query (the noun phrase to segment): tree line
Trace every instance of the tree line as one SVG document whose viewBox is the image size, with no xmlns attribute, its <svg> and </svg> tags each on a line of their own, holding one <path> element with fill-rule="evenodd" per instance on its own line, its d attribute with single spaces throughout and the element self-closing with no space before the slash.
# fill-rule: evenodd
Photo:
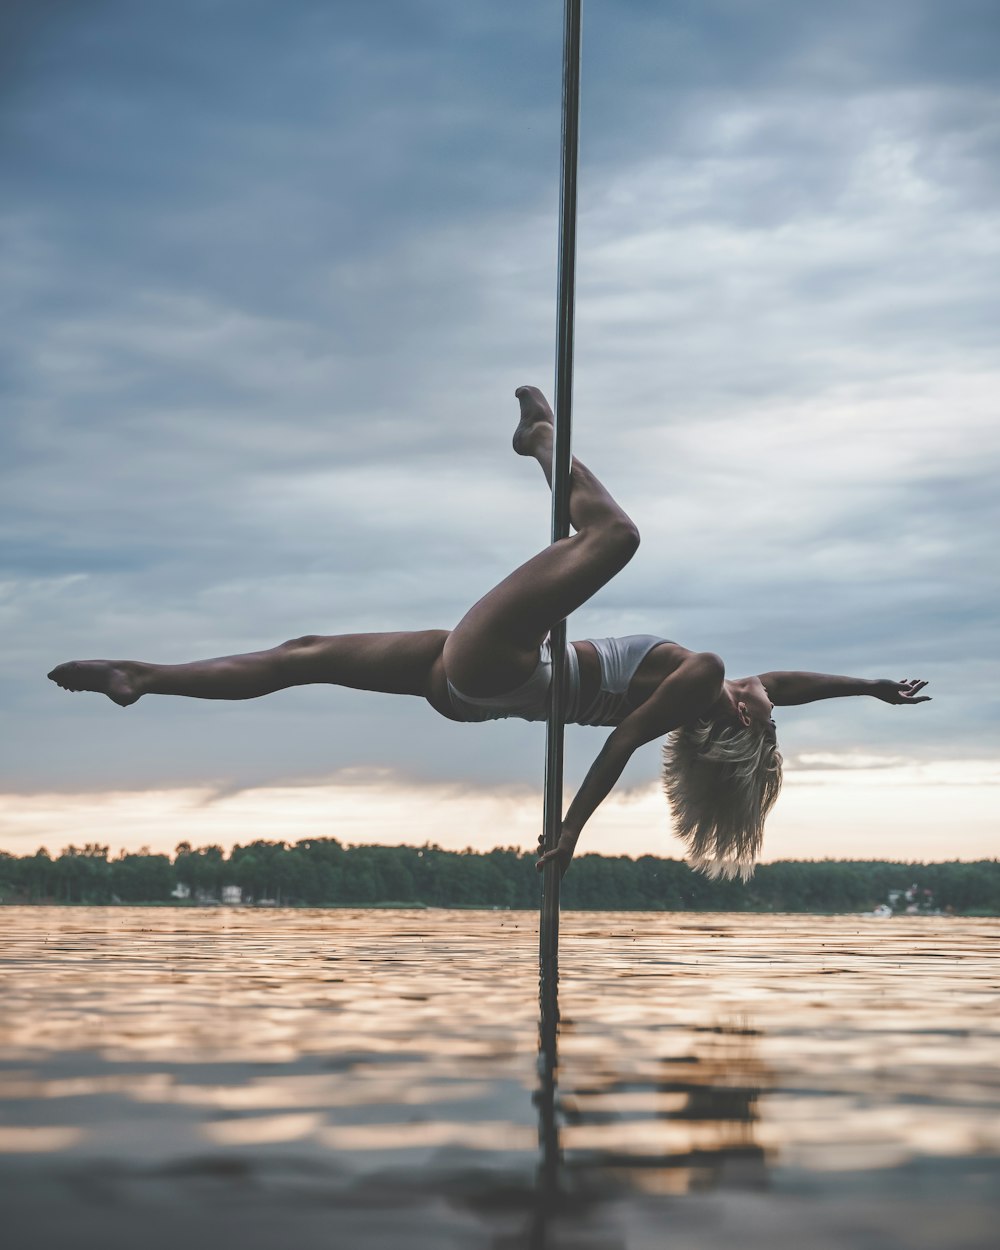
<svg viewBox="0 0 1000 1250">
<path fill-rule="evenodd" d="M 111 857 L 105 845 L 68 846 L 55 858 L 44 849 L 21 857 L 0 851 L 0 903 L 124 904 L 241 902 L 284 906 L 391 905 L 532 909 L 538 906 L 539 884 L 533 854 L 516 848 L 454 852 L 434 846 L 345 845 L 333 838 L 310 838 L 294 843 L 261 840 L 233 847 L 228 856 L 219 845 L 196 848 L 182 841 L 172 857 L 144 849 Z M 860 912 L 888 903 L 897 911 L 951 911 L 958 914 L 1000 915 L 1000 860 L 925 864 L 876 861 L 781 861 L 759 866 L 749 883 L 709 879 L 675 859 L 587 854 L 577 857 L 561 888 L 564 908 L 598 910 Z"/>
</svg>

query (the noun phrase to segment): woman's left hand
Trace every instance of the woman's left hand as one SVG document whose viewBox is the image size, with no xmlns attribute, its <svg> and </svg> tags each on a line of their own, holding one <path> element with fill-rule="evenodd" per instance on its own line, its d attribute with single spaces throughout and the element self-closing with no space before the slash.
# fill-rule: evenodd
<svg viewBox="0 0 1000 1250">
<path fill-rule="evenodd" d="M 874 692 L 876 697 L 885 702 L 892 705 L 915 704 L 925 701 L 930 701 L 931 696 L 921 695 L 917 697 L 919 693 L 928 683 L 924 680 L 913 680 L 905 679 L 899 682 L 883 679 L 878 682 Z"/>
</svg>

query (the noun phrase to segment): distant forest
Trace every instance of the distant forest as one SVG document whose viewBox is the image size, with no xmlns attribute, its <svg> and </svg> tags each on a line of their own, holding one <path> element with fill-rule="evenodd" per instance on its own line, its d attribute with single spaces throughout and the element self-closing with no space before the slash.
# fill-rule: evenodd
<svg viewBox="0 0 1000 1250">
<path fill-rule="evenodd" d="M 181 842 L 173 857 L 144 850 L 110 857 L 107 846 L 67 847 L 55 858 L 44 849 L 22 857 L 0 852 L 0 903 L 211 905 L 222 901 L 284 906 L 417 906 L 532 909 L 539 904 L 539 880 L 532 854 L 516 848 L 454 852 L 434 846 L 345 846 L 333 838 L 309 838 L 292 845 L 276 841 L 256 841 L 226 853 L 218 846 L 195 848 Z M 577 857 L 562 884 L 562 904 L 566 909 L 684 911 L 861 912 L 887 903 L 895 911 L 943 911 L 969 915 L 1000 915 L 1000 860 L 922 864 L 869 861 L 785 861 L 761 865 L 748 883 L 709 880 L 680 861 L 646 856 L 636 859 L 587 854 Z"/>
</svg>

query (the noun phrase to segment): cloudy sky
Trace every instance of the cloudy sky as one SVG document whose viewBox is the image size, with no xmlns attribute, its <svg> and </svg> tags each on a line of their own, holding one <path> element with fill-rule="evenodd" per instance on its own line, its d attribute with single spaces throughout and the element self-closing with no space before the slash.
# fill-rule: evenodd
<svg viewBox="0 0 1000 1250">
<path fill-rule="evenodd" d="M 562 4 L 523 0 L 67 2 L 18 0 L 0 17 L 0 257 L 3 521 L 0 847 L 20 852 L 98 839 L 115 847 L 331 834 L 352 841 L 532 846 L 539 825 L 543 727 L 518 723 L 454 726 L 417 701 L 310 687 L 239 705 L 148 698 L 124 712 L 98 696 L 67 696 L 44 679 L 54 662 L 94 656 L 176 661 L 263 647 L 300 634 L 451 626 L 476 597 L 548 539 L 548 500 L 537 468 L 509 452 L 516 384 L 552 382 Z M 821 6 L 788 2 L 585 0 L 574 450 L 601 473 L 639 524 L 645 542 L 627 572 L 571 622 L 571 637 L 650 631 L 723 654 L 731 676 L 777 668 L 930 679 L 934 702 L 910 709 L 846 699 L 780 713 L 787 787 L 770 825 L 764 856 L 981 857 L 1000 847 L 997 665 L 1000 251 L 1000 17 L 992 0 L 894 0 Z M 657 786 L 658 749 L 640 751 L 582 845 L 607 852 L 679 854 Z M 603 731 L 569 730 L 568 782 L 581 780 Z"/>
</svg>

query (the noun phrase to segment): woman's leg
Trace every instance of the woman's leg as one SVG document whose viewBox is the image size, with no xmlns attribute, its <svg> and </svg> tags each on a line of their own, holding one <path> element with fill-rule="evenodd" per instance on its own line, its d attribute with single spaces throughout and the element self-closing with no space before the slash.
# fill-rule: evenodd
<svg viewBox="0 0 1000 1250">
<path fill-rule="evenodd" d="M 474 605 L 450 635 L 443 651 L 447 676 L 459 690 L 473 697 L 488 697 L 514 688 L 529 677 L 537 663 L 538 647 L 552 627 L 588 600 L 627 564 L 639 545 L 638 529 L 597 478 L 582 463 L 573 458 L 569 509 L 574 535 L 550 545 L 517 569 Z M 514 437 L 514 450 L 537 460 L 551 486 L 554 433 L 552 411 L 538 388 L 521 386 L 516 393 L 521 407 L 521 420 Z"/>
<path fill-rule="evenodd" d="M 238 700 L 254 698 L 293 686 L 320 682 L 386 693 L 426 695 L 432 667 L 440 656 L 448 631 L 434 630 L 416 632 L 310 636 L 292 640 L 269 650 L 175 665 L 164 665 L 135 661 L 74 661 L 60 665 L 47 675 L 65 690 L 102 692 L 121 706 L 128 706 L 146 693 L 219 700 Z"/>
</svg>

